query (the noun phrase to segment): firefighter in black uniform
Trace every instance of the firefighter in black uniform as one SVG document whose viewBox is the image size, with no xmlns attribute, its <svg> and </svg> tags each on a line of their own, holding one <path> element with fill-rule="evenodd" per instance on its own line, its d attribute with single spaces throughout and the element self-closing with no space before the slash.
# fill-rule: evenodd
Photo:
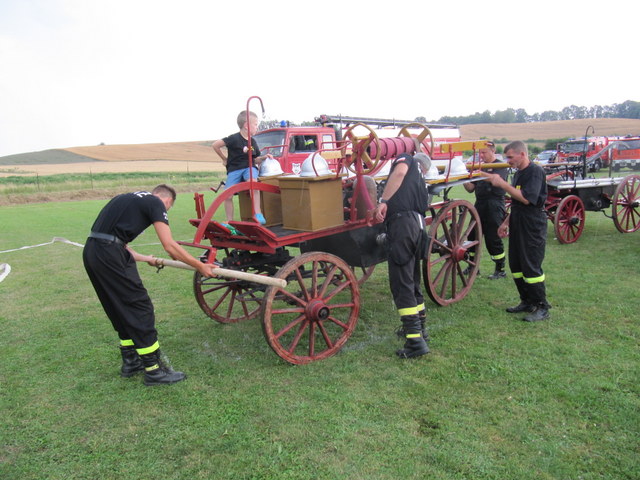
<svg viewBox="0 0 640 480">
<path fill-rule="evenodd" d="M 485 245 L 495 265 L 494 273 L 488 276 L 489 279 L 498 279 L 506 277 L 505 266 L 505 253 L 502 239 L 498 233 L 498 229 L 506 217 L 505 196 L 505 190 L 488 182 L 480 181 L 473 183 L 465 183 L 464 188 L 469 192 L 475 192 L 476 199 L 475 206 L 479 215 L 485 240 Z M 499 163 L 495 155 L 495 143 L 487 142 L 487 146 L 480 149 L 479 156 L 483 163 Z M 496 169 L 490 168 L 483 171 L 497 174 L 507 182 L 508 168 Z M 469 259 L 471 263 L 475 261 L 476 253 L 475 249 L 469 251 Z M 469 241 L 475 241 L 475 229 L 469 235 Z"/>
<path fill-rule="evenodd" d="M 426 245 L 426 235 L 424 231 L 424 214 L 429 204 L 427 188 L 422 175 L 428 171 L 431 161 L 427 155 L 419 153 L 414 156 L 402 154 L 394 162 L 379 203 L 375 210 L 376 221 L 385 221 L 387 236 L 389 284 L 395 304 L 401 318 L 402 326 L 400 331 L 406 340 L 403 348 L 395 353 L 401 358 L 413 358 L 429 353 L 425 323 L 426 319 L 424 300 L 420 280 L 420 261 L 424 256 Z"/>
<path fill-rule="evenodd" d="M 547 228 L 547 221 L 544 206 L 547 195 L 546 177 L 543 169 L 529 160 L 526 145 L 518 140 L 505 146 L 504 153 L 509 164 L 517 170 L 510 185 L 497 174 L 482 173 L 494 186 L 503 188 L 512 198 L 511 211 L 509 218 L 509 264 L 520 298 L 520 304 L 506 309 L 510 313 L 527 313 L 523 320 L 531 322 L 544 320 L 550 317 L 549 310 L 551 308 L 546 299 L 545 276 L 542 267 L 545 251 Z"/>
<path fill-rule="evenodd" d="M 173 239 L 168 223 L 167 212 L 174 203 L 176 196 L 175 190 L 167 185 L 159 185 L 151 192 L 144 191 L 117 195 L 102 209 L 94 223 L 83 251 L 84 266 L 105 311 L 120 339 L 120 348 L 123 362 L 120 373 L 124 377 L 130 377 L 144 370 L 144 385 L 171 384 L 185 379 L 185 373 L 174 371 L 161 360 L 153 306 L 137 270 L 135 261 L 145 261 L 152 265 L 156 264 L 155 257 L 139 254 L 126 245 L 133 240 L 149 226 L 153 225 L 165 251 L 174 259 L 182 261 L 194 267 L 204 276 L 212 276 L 212 267 L 195 259 Z"/>
</svg>

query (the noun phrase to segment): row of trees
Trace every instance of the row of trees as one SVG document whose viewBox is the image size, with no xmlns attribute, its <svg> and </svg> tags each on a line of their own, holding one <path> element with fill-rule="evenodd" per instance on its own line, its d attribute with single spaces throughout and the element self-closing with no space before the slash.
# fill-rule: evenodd
<svg viewBox="0 0 640 480">
<path fill-rule="evenodd" d="M 594 118 L 621 118 L 640 119 L 640 102 L 628 100 L 622 103 L 605 106 L 598 105 L 590 107 L 572 105 L 564 108 L 560 111 L 546 111 L 530 115 L 523 109 L 515 109 L 511 108 L 493 113 L 486 111 L 466 116 L 443 116 L 436 122 L 443 123 L 448 123 L 461 125 L 466 124 L 491 123 L 521 123 Z M 425 117 L 418 117 L 415 121 L 426 122 Z"/>
</svg>

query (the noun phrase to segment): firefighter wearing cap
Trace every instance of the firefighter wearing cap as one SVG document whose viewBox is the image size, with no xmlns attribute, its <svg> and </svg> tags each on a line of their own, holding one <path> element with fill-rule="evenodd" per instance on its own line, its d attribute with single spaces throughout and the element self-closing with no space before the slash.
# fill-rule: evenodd
<svg viewBox="0 0 640 480">
<path fill-rule="evenodd" d="M 422 175 L 428 171 L 430 164 L 430 158 L 424 154 L 416 154 L 415 157 L 408 154 L 402 154 L 394 161 L 384 190 L 375 211 L 376 220 L 385 222 L 387 235 L 389 284 L 394 301 L 402 322 L 401 333 L 405 340 L 404 346 L 395 353 L 401 358 L 413 358 L 429 353 L 425 324 L 426 320 L 424 298 L 422 294 L 420 272 L 420 261 L 423 257 L 426 246 L 426 236 L 424 230 L 424 214 L 429 204 L 427 188 Z"/>
<path fill-rule="evenodd" d="M 505 252 L 502 239 L 498 234 L 498 228 L 506 217 L 505 196 L 505 189 L 494 186 L 489 182 L 480 181 L 476 183 L 465 183 L 464 188 L 469 192 L 475 192 L 476 199 L 475 206 L 480 218 L 486 248 L 495 264 L 495 271 L 488 278 L 492 280 L 506 277 L 505 266 Z M 487 146 L 479 150 L 479 154 L 483 163 L 500 163 L 495 154 L 495 144 L 487 141 Z M 507 182 L 508 169 L 494 169 L 490 168 L 484 170 L 489 173 L 495 173 Z M 476 250 L 469 250 L 469 261 L 475 261 Z M 475 229 L 469 235 L 469 241 L 475 241 Z"/>
</svg>

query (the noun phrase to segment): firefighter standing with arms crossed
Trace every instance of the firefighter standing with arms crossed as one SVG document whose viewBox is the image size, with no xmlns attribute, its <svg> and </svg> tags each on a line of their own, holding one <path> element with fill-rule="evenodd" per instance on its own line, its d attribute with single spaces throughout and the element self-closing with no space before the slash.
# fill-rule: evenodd
<svg viewBox="0 0 640 480">
<path fill-rule="evenodd" d="M 396 354 L 401 358 L 409 358 L 418 357 L 429 353 L 425 323 L 426 319 L 424 300 L 421 288 L 420 261 L 424 256 L 426 245 L 426 235 L 424 231 L 424 214 L 429 205 L 428 191 L 422 175 L 428 171 L 431 162 L 428 156 L 422 153 L 414 155 L 402 154 L 394 161 L 384 190 L 373 215 L 378 222 L 385 221 L 387 235 L 389 283 L 395 305 L 401 318 L 402 326 L 400 331 L 406 340 L 402 349 L 397 350 Z"/>
<path fill-rule="evenodd" d="M 547 219 L 544 209 L 547 193 L 546 177 L 543 169 L 529 160 L 526 145 L 520 141 L 513 141 L 505 147 L 504 154 L 510 166 L 517 169 L 511 185 L 496 174 L 481 172 L 481 175 L 495 187 L 503 188 L 512 199 L 508 224 L 509 234 L 509 264 L 520 298 L 520 304 L 506 309 L 510 313 L 528 313 L 522 320 L 532 322 L 548 319 L 550 306 L 546 298 L 545 277 L 542 267 L 545 252 L 547 228 Z M 500 228 L 499 233 L 504 236 L 507 228 L 505 223 Z"/>
</svg>

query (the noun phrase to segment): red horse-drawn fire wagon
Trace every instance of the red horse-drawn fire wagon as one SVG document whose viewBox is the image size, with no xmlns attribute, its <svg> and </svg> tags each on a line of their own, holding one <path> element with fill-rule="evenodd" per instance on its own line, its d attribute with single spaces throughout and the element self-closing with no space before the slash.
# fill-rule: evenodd
<svg viewBox="0 0 640 480">
<path fill-rule="evenodd" d="M 375 175 L 400 153 L 433 152 L 433 138 L 429 127 L 414 124 L 402 129 L 397 137 L 380 139 L 371 128 L 362 124 L 354 124 L 345 133 L 336 148 L 316 151 L 310 158 L 312 169 L 303 167 L 300 175 L 287 174 L 251 180 L 226 189 L 205 209 L 203 194 L 195 194 L 197 217 L 189 221 L 196 227 L 194 240 L 182 244 L 204 250 L 201 260 L 236 272 L 254 274 L 249 278 L 203 278 L 196 272 L 193 282 L 197 303 L 208 316 L 221 323 L 231 323 L 260 317 L 266 340 L 275 353 L 288 362 L 302 364 L 326 358 L 338 352 L 346 342 L 356 326 L 360 309 L 360 289 L 378 264 L 386 261 L 386 249 L 381 239 L 383 224 L 374 224 L 371 213 L 380 194 Z M 478 215 L 472 204 L 463 200 L 449 200 L 447 195 L 451 187 L 474 179 L 479 173 L 450 163 L 443 174 L 433 166 L 426 180 L 431 195 L 443 195 L 442 200 L 432 204 L 425 223 L 430 239 L 427 256 L 423 260 L 424 283 L 429 297 L 440 306 L 461 300 L 468 293 L 478 273 L 479 256 L 470 262 L 467 252 L 479 245 L 482 234 Z M 226 199 L 235 194 L 239 195 L 242 220 L 225 223 L 215 220 L 214 216 Z M 253 195 L 259 191 L 267 223 L 262 225 L 253 220 Z M 460 143 L 445 149 L 450 152 L 482 148 L 486 141 Z M 335 166 L 335 171 L 327 170 L 329 163 Z M 281 283 L 265 282 L 276 278 Z"/>
</svg>

